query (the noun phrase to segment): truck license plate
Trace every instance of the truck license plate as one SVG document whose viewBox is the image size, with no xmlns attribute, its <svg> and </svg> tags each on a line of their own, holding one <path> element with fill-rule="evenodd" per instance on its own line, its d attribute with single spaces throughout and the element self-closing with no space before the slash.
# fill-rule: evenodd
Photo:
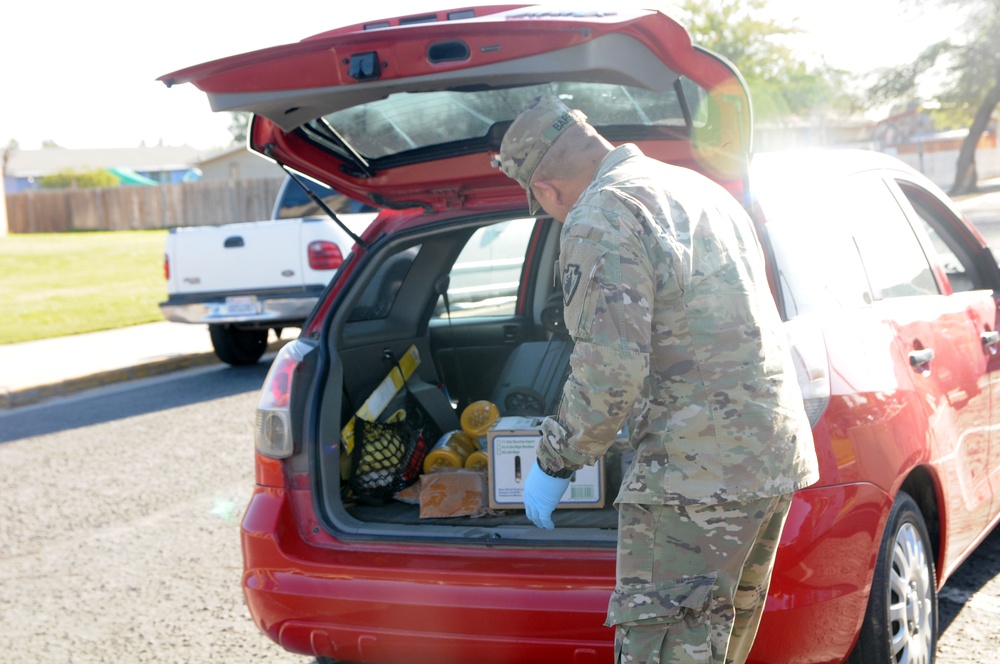
<svg viewBox="0 0 1000 664">
<path fill-rule="evenodd" d="M 226 298 L 223 312 L 227 315 L 253 315 L 258 313 L 258 304 L 256 296 L 231 296 Z"/>
</svg>

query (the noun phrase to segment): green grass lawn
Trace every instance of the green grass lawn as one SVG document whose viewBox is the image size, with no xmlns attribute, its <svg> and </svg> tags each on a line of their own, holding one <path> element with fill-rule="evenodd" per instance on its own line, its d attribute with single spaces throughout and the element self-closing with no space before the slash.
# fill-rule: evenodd
<svg viewBox="0 0 1000 664">
<path fill-rule="evenodd" d="M 0 309 L 4 315 L 0 328 L 0 344 L 5 344 L 110 329 L 163 320 L 157 304 L 166 299 L 166 284 L 163 274 L 163 251 L 167 230 L 149 231 L 79 232 L 0 236 Z"/>
</svg>

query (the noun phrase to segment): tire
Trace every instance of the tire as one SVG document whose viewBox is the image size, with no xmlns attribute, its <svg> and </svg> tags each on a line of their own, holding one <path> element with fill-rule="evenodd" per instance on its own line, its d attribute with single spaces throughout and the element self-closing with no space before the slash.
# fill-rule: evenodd
<svg viewBox="0 0 1000 664">
<path fill-rule="evenodd" d="M 221 361 L 234 366 L 250 365 L 256 363 L 263 355 L 267 347 L 268 329 L 243 329 L 230 325 L 209 325 L 209 332 L 215 354 Z"/>
<path fill-rule="evenodd" d="M 847 661 L 856 664 L 886 664 L 902 662 L 913 664 L 931 664 L 934 660 L 937 643 L 938 616 L 935 563 L 929 535 L 923 518 L 914 500 L 906 492 L 899 492 L 889 515 L 879 552 L 866 613 L 857 644 Z"/>
</svg>

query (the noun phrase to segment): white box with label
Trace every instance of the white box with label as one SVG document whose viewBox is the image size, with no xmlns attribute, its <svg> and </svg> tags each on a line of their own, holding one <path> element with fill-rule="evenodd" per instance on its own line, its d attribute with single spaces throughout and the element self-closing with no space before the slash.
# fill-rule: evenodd
<svg viewBox="0 0 1000 664">
<path fill-rule="evenodd" d="M 540 437 L 540 417 L 501 417 L 488 433 L 489 475 L 489 506 L 494 509 L 523 509 L 523 485 L 529 471 L 536 462 L 535 450 Z M 603 460 L 599 458 L 593 466 L 586 466 L 574 473 L 568 488 L 557 508 L 602 508 L 605 501 L 605 488 Z"/>
</svg>

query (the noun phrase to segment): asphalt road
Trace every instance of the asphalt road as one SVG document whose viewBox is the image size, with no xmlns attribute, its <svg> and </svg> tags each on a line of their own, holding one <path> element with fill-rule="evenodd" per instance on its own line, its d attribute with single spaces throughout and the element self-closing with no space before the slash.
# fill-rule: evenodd
<svg viewBox="0 0 1000 664">
<path fill-rule="evenodd" d="M 210 367 L 0 413 L 0 471 L 4 480 L 0 520 L 0 662 L 267 662 L 309 664 L 314 659 L 287 653 L 259 633 L 248 615 L 240 589 L 241 555 L 237 528 L 253 482 L 251 425 L 259 386 L 268 368 L 263 363 L 251 368 Z M 940 593 L 941 631 L 939 663 L 989 662 L 988 653 L 1000 652 L 1000 532 L 994 532 Z"/>
<path fill-rule="evenodd" d="M 0 471 L 4 480 L 0 516 L 0 662 L 263 662 L 308 664 L 313 658 L 289 654 L 259 633 L 250 618 L 240 590 L 241 560 L 238 525 L 253 482 L 252 421 L 259 386 L 268 368 L 264 364 L 246 369 L 213 367 L 0 413 Z"/>
</svg>

